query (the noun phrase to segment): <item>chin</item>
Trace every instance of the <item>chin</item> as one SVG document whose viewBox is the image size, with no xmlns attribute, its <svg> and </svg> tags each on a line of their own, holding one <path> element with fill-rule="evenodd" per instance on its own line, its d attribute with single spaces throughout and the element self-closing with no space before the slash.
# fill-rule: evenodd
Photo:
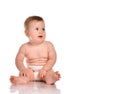
<svg viewBox="0 0 120 94">
<path fill-rule="evenodd" d="M 41 41 L 37 41 L 37 43 L 42 43 L 46 40 L 39 40 Z"/>
</svg>

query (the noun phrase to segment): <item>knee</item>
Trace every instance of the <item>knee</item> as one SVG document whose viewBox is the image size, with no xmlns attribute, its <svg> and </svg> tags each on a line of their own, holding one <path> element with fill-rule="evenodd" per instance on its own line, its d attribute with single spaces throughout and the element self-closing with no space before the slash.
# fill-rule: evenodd
<svg viewBox="0 0 120 94">
<path fill-rule="evenodd" d="M 27 68 L 25 69 L 21 71 L 20 70 L 19 76 L 21 76 L 29 78 L 29 80 L 33 80 L 34 78 L 34 74 L 32 70 Z"/>
</svg>

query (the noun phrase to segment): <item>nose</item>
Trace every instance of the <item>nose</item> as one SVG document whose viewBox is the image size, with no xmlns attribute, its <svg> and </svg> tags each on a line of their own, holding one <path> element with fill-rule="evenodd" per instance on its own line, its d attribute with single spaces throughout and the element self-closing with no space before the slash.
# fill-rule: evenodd
<svg viewBox="0 0 120 94">
<path fill-rule="evenodd" d="M 43 33 L 43 31 L 41 30 L 37 31 L 40 33 Z"/>
</svg>

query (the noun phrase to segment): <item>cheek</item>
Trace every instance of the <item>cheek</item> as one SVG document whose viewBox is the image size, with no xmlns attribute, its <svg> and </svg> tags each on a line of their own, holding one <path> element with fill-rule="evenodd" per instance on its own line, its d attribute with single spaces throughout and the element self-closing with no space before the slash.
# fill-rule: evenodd
<svg viewBox="0 0 120 94">
<path fill-rule="evenodd" d="M 46 37 L 46 34 L 44 34 L 44 37 Z"/>
<path fill-rule="evenodd" d="M 29 32 L 30 37 L 31 36 L 35 36 L 35 33 L 33 32 Z"/>
<path fill-rule="evenodd" d="M 43 35 L 46 36 L 46 33 L 44 31 Z"/>
</svg>

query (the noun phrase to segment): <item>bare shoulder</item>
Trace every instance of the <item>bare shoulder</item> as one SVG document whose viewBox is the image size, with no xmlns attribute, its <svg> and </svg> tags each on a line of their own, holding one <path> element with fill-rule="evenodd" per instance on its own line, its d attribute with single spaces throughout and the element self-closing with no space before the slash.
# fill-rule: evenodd
<svg viewBox="0 0 120 94">
<path fill-rule="evenodd" d="M 45 41 L 46 45 L 47 43 L 48 51 L 49 51 L 53 53 L 54 52 L 55 54 L 55 51 L 56 53 L 55 48 L 52 42 L 48 41 Z"/>
<path fill-rule="evenodd" d="M 25 43 L 20 46 L 20 50 L 24 50 L 23 51 L 28 48 L 29 44 L 28 42 L 26 43 Z"/>
<path fill-rule="evenodd" d="M 53 43 L 49 41 L 45 41 L 45 44 L 49 47 L 51 47 L 52 46 L 53 48 Z"/>
<path fill-rule="evenodd" d="M 20 47 L 24 48 L 25 47 L 28 45 L 28 41 L 27 43 L 22 44 Z"/>
</svg>

